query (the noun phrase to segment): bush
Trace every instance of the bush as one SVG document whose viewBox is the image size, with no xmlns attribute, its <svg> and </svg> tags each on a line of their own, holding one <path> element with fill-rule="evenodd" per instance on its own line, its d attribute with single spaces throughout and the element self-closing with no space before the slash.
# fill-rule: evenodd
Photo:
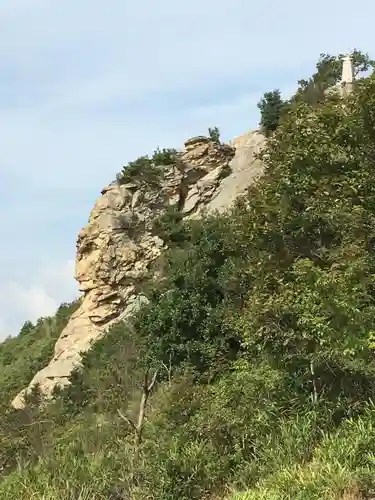
<svg viewBox="0 0 375 500">
<path fill-rule="evenodd" d="M 120 184 L 134 183 L 139 187 L 148 188 L 152 190 L 159 189 L 162 181 L 165 168 L 175 164 L 177 157 L 177 151 L 174 149 L 161 149 L 157 148 L 150 159 L 148 156 L 142 156 L 133 162 L 129 162 L 126 166 L 123 167 L 122 172 L 118 174 L 117 179 Z"/>
<path fill-rule="evenodd" d="M 218 127 L 214 127 L 208 129 L 210 139 L 214 142 L 220 144 L 220 132 Z"/>
</svg>

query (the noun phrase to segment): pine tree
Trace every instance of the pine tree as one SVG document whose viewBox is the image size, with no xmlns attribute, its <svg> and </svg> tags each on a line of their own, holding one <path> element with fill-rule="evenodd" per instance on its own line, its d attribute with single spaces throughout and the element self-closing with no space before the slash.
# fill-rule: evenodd
<svg viewBox="0 0 375 500">
<path fill-rule="evenodd" d="M 266 135 L 269 136 L 278 126 L 282 110 L 284 103 L 281 97 L 280 91 L 277 89 L 270 92 L 266 92 L 261 100 L 258 104 L 261 114 L 260 124 Z"/>
</svg>

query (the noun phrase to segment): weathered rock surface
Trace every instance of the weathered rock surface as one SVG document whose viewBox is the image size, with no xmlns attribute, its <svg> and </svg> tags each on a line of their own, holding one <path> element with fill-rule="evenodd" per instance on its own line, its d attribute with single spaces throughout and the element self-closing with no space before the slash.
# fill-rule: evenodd
<svg viewBox="0 0 375 500">
<path fill-rule="evenodd" d="M 235 148 L 235 155 L 230 164 L 230 174 L 226 177 L 222 178 L 214 191 L 207 204 L 207 210 L 222 212 L 232 205 L 237 198 L 246 193 L 248 187 L 258 179 L 263 174 L 264 166 L 260 160 L 255 158 L 254 155 L 260 152 L 265 143 L 265 138 L 260 132 L 251 132 L 243 135 L 233 140 L 230 145 Z M 205 204 L 199 203 L 199 209 L 196 215 L 198 216 Z M 208 174 L 202 181 L 209 177 Z"/>
<path fill-rule="evenodd" d="M 265 141 L 264 136 L 257 132 L 251 132 L 234 140 L 230 145 L 217 144 L 207 137 L 196 137 L 186 141 L 184 150 L 178 155 L 178 162 L 167 171 L 160 190 L 153 192 L 133 184 L 118 185 L 117 181 L 104 188 L 91 213 L 87 226 L 80 231 L 77 240 L 76 272 L 75 277 L 83 294 L 81 305 L 72 317 L 55 345 L 54 355 L 48 365 L 36 374 L 28 386 L 16 396 L 12 403 L 15 408 L 22 408 L 24 404 L 23 396 L 28 389 L 38 383 L 44 395 L 50 397 L 55 387 L 69 385 L 69 377 L 73 369 L 81 365 L 81 355 L 106 333 L 112 324 L 133 314 L 147 299 L 138 292 L 138 286 L 148 271 L 150 265 L 162 252 L 164 243 L 160 238 L 151 234 L 152 221 L 170 204 L 177 205 L 185 217 L 197 217 L 203 209 L 223 211 L 233 203 L 262 172 L 263 167 L 260 161 L 254 158 L 254 154 L 259 152 Z"/>
</svg>

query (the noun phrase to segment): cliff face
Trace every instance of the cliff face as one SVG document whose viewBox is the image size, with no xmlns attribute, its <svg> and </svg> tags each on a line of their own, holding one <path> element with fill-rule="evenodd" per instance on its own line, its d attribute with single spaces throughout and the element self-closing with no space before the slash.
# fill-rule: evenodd
<svg viewBox="0 0 375 500">
<path fill-rule="evenodd" d="M 218 210 L 222 211 L 229 207 L 239 195 L 243 194 L 251 183 L 262 173 L 263 167 L 260 161 L 254 158 L 254 154 L 260 152 L 265 140 L 259 132 L 251 132 L 236 139 L 229 145 L 218 144 L 205 137 L 196 137 L 187 141 L 183 152 L 179 154 L 178 164 L 171 166 L 164 177 L 160 191 L 151 191 L 131 183 L 121 185 L 114 183 L 104 188 L 91 213 L 87 226 L 80 231 L 77 241 L 76 272 L 75 277 L 83 294 L 81 306 L 74 314 L 55 345 L 54 355 L 49 364 L 35 375 L 28 387 L 16 396 L 12 403 L 15 408 L 22 408 L 24 404 L 23 394 L 38 382 L 44 395 L 48 398 L 56 386 L 66 386 L 73 369 L 81 364 L 81 354 L 89 349 L 92 344 L 104 335 L 112 324 L 127 317 L 140 307 L 148 299 L 137 291 L 137 286 L 148 271 L 150 265 L 162 252 L 164 243 L 160 238 L 151 234 L 152 223 L 165 209 L 166 204 L 177 205 L 184 217 L 198 217 L 204 207 L 208 211 Z"/>
</svg>

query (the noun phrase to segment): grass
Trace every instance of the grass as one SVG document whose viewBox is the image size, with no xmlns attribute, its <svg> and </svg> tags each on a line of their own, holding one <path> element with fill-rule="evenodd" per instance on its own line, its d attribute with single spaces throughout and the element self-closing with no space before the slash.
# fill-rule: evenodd
<svg viewBox="0 0 375 500">
<path fill-rule="evenodd" d="M 240 492 L 233 494 L 230 500 L 360 500 L 364 497 L 362 492 L 368 490 L 375 474 L 375 455 L 374 451 L 375 437 L 375 409 L 371 404 L 364 415 L 356 419 L 347 420 L 334 434 L 326 434 L 321 443 L 315 448 L 311 459 L 305 463 L 280 464 L 280 468 L 270 472 L 253 487 L 244 492 Z"/>
</svg>

